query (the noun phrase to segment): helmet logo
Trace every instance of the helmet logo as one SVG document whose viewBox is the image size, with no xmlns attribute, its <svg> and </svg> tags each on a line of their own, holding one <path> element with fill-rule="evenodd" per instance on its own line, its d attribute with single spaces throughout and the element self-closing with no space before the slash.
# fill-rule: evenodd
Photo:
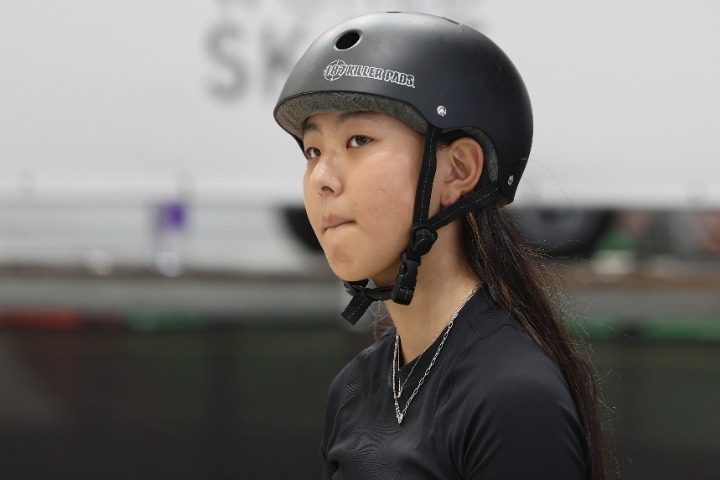
<svg viewBox="0 0 720 480">
<path fill-rule="evenodd" d="M 337 80 L 343 76 L 345 68 L 348 66 L 344 61 L 340 60 L 335 60 L 328 64 L 325 68 L 323 72 L 324 78 L 329 81 L 333 81 Z"/>
<path fill-rule="evenodd" d="M 324 78 L 329 81 L 335 81 L 344 76 L 367 78 L 396 84 L 412 88 L 415 88 L 415 79 L 414 75 L 404 73 L 378 67 L 348 64 L 342 60 L 334 60 L 327 65 L 323 71 Z"/>
</svg>

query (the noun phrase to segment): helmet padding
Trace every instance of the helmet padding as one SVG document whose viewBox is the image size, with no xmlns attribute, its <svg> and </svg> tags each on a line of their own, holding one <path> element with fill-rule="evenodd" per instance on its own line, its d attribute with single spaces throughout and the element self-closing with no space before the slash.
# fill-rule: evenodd
<svg viewBox="0 0 720 480">
<path fill-rule="evenodd" d="M 307 119 L 316 114 L 332 112 L 367 111 L 384 113 L 398 118 L 415 131 L 425 134 L 427 127 L 427 121 L 414 107 L 401 101 L 371 94 L 348 92 L 313 92 L 298 95 L 284 101 L 278 108 L 276 112 L 276 120 L 281 127 L 300 141 L 302 140 L 304 124 Z M 447 132 L 460 130 L 477 141 L 482 147 L 488 176 L 490 181 L 497 181 L 498 175 L 498 170 L 496 150 L 492 141 L 486 133 L 476 128 L 469 127 L 448 129 Z"/>
</svg>

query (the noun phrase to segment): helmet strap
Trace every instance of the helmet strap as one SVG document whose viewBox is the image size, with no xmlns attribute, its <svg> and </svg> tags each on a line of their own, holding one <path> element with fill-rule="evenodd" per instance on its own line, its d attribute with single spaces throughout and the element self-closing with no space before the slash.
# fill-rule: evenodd
<svg viewBox="0 0 720 480">
<path fill-rule="evenodd" d="M 355 325 L 364 314 L 372 303 L 376 301 L 381 301 L 390 299 L 393 287 L 384 287 L 368 288 L 367 286 L 369 279 L 351 282 L 347 281 L 343 282 L 347 292 L 353 297 L 341 315 L 352 325 Z"/>
<path fill-rule="evenodd" d="M 429 251 L 437 238 L 436 228 L 428 225 L 429 208 L 437 162 L 437 143 L 440 136 L 441 130 L 429 123 L 425 138 L 423 158 L 415 198 L 412 227 L 410 234 L 409 244 L 402 256 L 400 269 L 390 299 L 397 303 L 407 305 L 411 302 L 416 284 L 417 272 L 421 262 L 421 257 Z"/>
<path fill-rule="evenodd" d="M 432 218 L 428 218 L 430 201 L 437 162 L 436 152 L 441 130 L 429 124 L 425 139 L 423 158 L 414 205 L 413 220 L 409 244 L 402 255 L 400 269 L 394 286 L 384 287 L 368 288 L 369 279 L 351 282 L 345 281 L 346 291 L 353 297 L 341 315 L 354 326 L 373 302 L 390 299 L 399 304 L 406 305 L 410 304 L 413 297 L 422 256 L 429 252 L 437 237 L 437 230 L 470 211 L 477 210 L 493 202 L 499 194 L 498 182 L 492 182 L 464 197 Z"/>
</svg>

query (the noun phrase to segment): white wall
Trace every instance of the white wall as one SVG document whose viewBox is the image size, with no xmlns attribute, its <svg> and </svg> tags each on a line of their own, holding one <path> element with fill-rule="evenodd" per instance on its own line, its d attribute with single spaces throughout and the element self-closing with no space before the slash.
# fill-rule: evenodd
<svg viewBox="0 0 720 480">
<path fill-rule="evenodd" d="M 94 197 L 167 196 L 183 189 L 204 197 L 297 201 L 303 161 L 294 144 L 274 124 L 270 113 L 285 74 L 310 41 L 327 26 L 360 12 L 389 9 L 422 10 L 448 15 L 484 30 L 512 56 L 529 86 L 536 114 L 535 144 L 526 184 L 519 192 L 521 201 L 584 205 L 687 206 L 689 201 L 720 205 L 720 148 L 713 139 L 718 126 L 720 70 L 720 3 L 704 0 L 661 2 L 647 0 L 592 2 L 565 0 L 536 1 L 468 0 L 442 1 L 221 0 L 189 1 L 66 0 L 62 2 L 31 0 L 2 0 L 0 10 L 0 199 L 25 195 Z"/>
<path fill-rule="evenodd" d="M 531 161 L 518 193 L 518 204 L 571 207 L 703 209 L 720 207 L 720 148 L 717 141 L 720 74 L 720 3 L 708 0 L 668 1 L 489 0 L 401 1 L 359 0 L 65 0 L 61 2 L 34 0 L 0 0 L 0 258 L 22 258 L 75 244 L 85 252 L 116 241 L 140 247 L 151 240 L 152 222 L 148 220 L 156 203 L 181 198 L 194 208 L 193 234 L 212 241 L 216 230 L 199 231 L 197 226 L 213 223 L 197 212 L 261 207 L 271 216 L 275 205 L 300 204 L 300 179 L 305 164 L 294 142 L 274 124 L 271 111 L 285 76 L 308 44 L 325 29 L 349 16 L 376 10 L 414 10 L 442 14 L 479 28 L 500 44 L 518 66 L 529 88 L 535 112 L 535 137 Z M 269 259 L 288 254 L 284 240 L 272 239 L 261 243 Z M 227 240 L 229 254 L 246 239 L 238 229 Z M 74 205 L 84 205 L 82 215 L 70 213 Z M 106 235 L 115 228 L 121 237 Z M 239 216 L 237 225 L 250 225 Z"/>
</svg>

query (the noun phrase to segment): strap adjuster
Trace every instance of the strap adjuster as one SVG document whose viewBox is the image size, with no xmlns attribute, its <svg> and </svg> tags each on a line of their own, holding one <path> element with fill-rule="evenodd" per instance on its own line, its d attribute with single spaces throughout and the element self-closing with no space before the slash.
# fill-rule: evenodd
<svg viewBox="0 0 720 480">
<path fill-rule="evenodd" d="M 433 228 L 427 225 L 420 224 L 412 227 L 410 238 L 410 244 L 409 248 L 413 253 L 419 257 L 428 253 L 438 237 L 437 231 Z"/>
</svg>

